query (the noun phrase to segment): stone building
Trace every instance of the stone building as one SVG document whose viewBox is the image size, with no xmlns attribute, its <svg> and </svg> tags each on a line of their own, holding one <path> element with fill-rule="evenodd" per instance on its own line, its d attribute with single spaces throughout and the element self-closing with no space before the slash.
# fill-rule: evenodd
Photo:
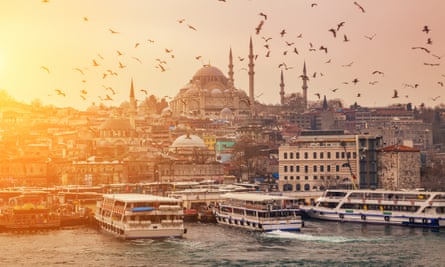
<svg viewBox="0 0 445 267">
<path fill-rule="evenodd" d="M 421 165 L 420 150 L 401 145 L 394 145 L 392 146 L 388 146 L 383 148 L 378 151 L 378 164 L 379 186 L 385 189 L 390 190 L 412 189 L 419 188 L 421 184 L 420 173 Z"/>
</svg>

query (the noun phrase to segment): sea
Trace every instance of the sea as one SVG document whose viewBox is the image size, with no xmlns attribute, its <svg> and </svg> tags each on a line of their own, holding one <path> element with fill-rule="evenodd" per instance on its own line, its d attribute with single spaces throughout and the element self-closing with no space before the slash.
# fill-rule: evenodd
<svg viewBox="0 0 445 267">
<path fill-rule="evenodd" d="M 0 234 L 0 262 L 2 266 L 164 266 L 168 267 L 183 266 L 445 266 L 445 230 L 376 225 L 319 221 L 308 220 L 300 233 L 283 232 L 259 233 L 217 224 L 186 223 L 187 232 L 184 238 L 174 238 L 151 240 L 121 240 L 88 226 L 81 226 L 36 232 L 14 233 L 5 232 Z"/>
</svg>

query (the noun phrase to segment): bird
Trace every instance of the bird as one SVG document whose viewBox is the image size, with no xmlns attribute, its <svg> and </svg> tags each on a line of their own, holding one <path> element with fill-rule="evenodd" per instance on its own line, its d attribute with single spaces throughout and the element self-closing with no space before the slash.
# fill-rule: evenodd
<svg viewBox="0 0 445 267">
<path fill-rule="evenodd" d="M 263 37 L 261 38 L 266 42 L 267 42 L 273 38 L 271 37 L 267 37 L 269 38 Z"/>
<path fill-rule="evenodd" d="M 392 98 L 398 98 L 399 96 L 398 97 L 398 92 L 399 91 L 395 90 L 394 91 Z"/>
<path fill-rule="evenodd" d="M 85 21 L 88 21 L 88 17 L 83 17 L 84 22 Z"/>
<path fill-rule="evenodd" d="M 114 96 L 116 94 L 115 90 L 111 87 L 107 87 L 104 89 L 109 90 Z"/>
<path fill-rule="evenodd" d="M 286 33 L 286 30 L 284 29 L 282 30 L 281 30 L 280 34 L 282 38 Z"/>
<path fill-rule="evenodd" d="M 291 46 L 294 45 L 294 42 L 290 42 L 286 41 L 285 42 L 287 46 Z"/>
<path fill-rule="evenodd" d="M 201 56 L 195 56 L 196 61 L 197 60 L 199 60 L 203 57 Z"/>
<path fill-rule="evenodd" d="M 265 56 L 266 57 L 270 57 L 270 50 L 268 50 Z"/>
<path fill-rule="evenodd" d="M 141 44 L 138 42 L 136 43 L 135 44 L 135 48 L 136 48 Z"/>
<path fill-rule="evenodd" d="M 109 31 L 113 34 L 117 34 L 120 33 L 116 31 L 110 28 L 109 27 Z"/>
<path fill-rule="evenodd" d="M 379 82 L 377 81 L 370 81 L 369 83 L 370 85 L 374 85 Z"/>
<path fill-rule="evenodd" d="M 328 31 L 332 32 L 334 38 L 336 38 L 336 30 L 334 28 L 330 28 Z"/>
<path fill-rule="evenodd" d="M 297 54 L 299 54 L 297 49 L 298 48 L 294 47 L 293 52 Z"/>
<path fill-rule="evenodd" d="M 98 57 L 103 60 L 104 60 L 104 57 L 100 54 L 98 54 Z"/>
<path fill-rule="evenodd" d="M 355 84 L 353 85 L 355 85 L 360 81 L 356 78 L 351 82 Z"/>
<path fill-rule="evenodd" d="M 123 64 L 119 61 L 119 66 L 117 67 L 121 68 L 125 68 L 127 66 Z"/>
<path fill-rule="evenodd" d="M 360 97 L 362 95 L 359 93 L 357 93 L 357 97 Z"/>
<path fill-rule="evenodd" d="M 187 27 L 192 30 L 197 31 L 197 29 L 193 26 L 189 24 L 188 23 Z"/>
<path fill-rule="evenodd" d="M 267 15 L 265 13 L 261 12 L 258 14 L 263 17 L 264 17 L 264 20 L 267 20 Z"/>
<path fill-rule="evenodd" d="M 426 63 L 425 61 L 424 65 L 429 66 L 440 66 L 440 63 Z"/>
<path fill-rule="evenodd" d="M 384 73 L 378 70 L 376 70 L 371 73 L 374 75 L 379 74 L 380 75 L 384 75 Z"/>
<path fill-rule="evenodd" d="M 139 62 L 141 65 L 142 63 L 142 62 L 138 57 L 134 57 L 134 55 L 132 58 Z"/>
<path fill-rule="evenodd" d="M 431 45 L 433 44 L 431 43 L 433 43 L 431 38 L 428 38 L 426 44 Z"/>
<path fill-rule="evenodd" d="M 117 50 L 116 51 L 119 57 L 120 56 L 124 54 L 120 51 L 118 50 Z"/>
<path fill-rule="evenodd" d="M 437 97 L 430 98 L 434 101 L 435 101 L 439 98 L 441 97 L 439 96 L 435 96 Z"/>
<path fill-rule="evenodd" d="M 84 95 L 80 95 L 80 97 L 84 100 L 86 100 L 86 97 Z"/>
<path fill-rule="evenodd" d="M 327 47 L 323 46 L 322 46 L 318 49 L 321 50 L 325 51 L 325 53 L 328 53 L 328 51 Z"/>
<path fill-rule="evenodd" d="M 264 22 L 265 21 L 261 20 L 258 25 L 255 29 L 257 36 L 259 34 L 263 26 Z"/>
<path fill-rule="evenodd" d="M 50 73 L 50 72 L 49 68 L 45 66 L 41 66 L 42 69 L 45 70 L 49 75 Z"/>
<path fill-rule="evenodd" d="M 318 5 L 317 3 L 313 3 L 312 2 L 311 7 L 314 7 Z"/>
<path fill-rule="evenodd" d="M 365 35 L 364 37 L 370 40 L 373 40 L 376 35 L 377 34 L 373 34 L 372 36 Z"/>
<path fill-rule="evenodd" d="M 87 91 L 84 89 L 83 89 L 79 92 L 82 94 L 87 94 Z"/>
<path fill-rule="evenodd" d="M 109 100 L 112 101 L 113 100 L 107 93 L 105 100 Z"/>
<path fill-rule="evenodd" d="M 93 66 L 101 66 L 95 61 L 97 60 L 93 59 Z"/>
<path fill-rule="evenodd" d="M 148 91 L 144 89 L 140 89 L 141 92 L 145 93 L 146 96 L 148 93 Z"/>
<path fill-rule="evenodd" d="M 102 78 L 103 79 L 105 79 L 107 77 L 107 73 L 103 73 Z"/>
<path fill-rule="evenodd" d="M 165 72 L 166 71 L 165 67 L 161 64 L 159 64 L 155 67 L 160 68 L 161 72 Z"/>
<path fill-rule="evenodd" d="M 353 61 L 347 64 L 341 66 L 343 67 L 351 67 L 354 62 Z"/>
<path fill-rule="evenodd" d="M 432 56 L 440 60 L 443 56 L 439 56 L 435 54 L 432 54 Z"/>
<path fill-rule="evenodd" d="M 413 51 L 415 49 L 419 49 L 425 51 L 426 53 L 430 53 L 430 50 L 424 47 L 412 47 Z"/>
<path fill-rule="evenodd" d="M 345 21 L 343 21 L 337 24 L 337 31 L 339 31 L 341 27 L 343 27 L 345 23 Z"/>
<path fill-rule="evenodd" d="M 179 18 L 178 23 L 180 23 L 180 24 L 184 22 L 186 20 L 183 18 L 181 19 L 180 20 Z"/>
<path fill-rule="evenodd" d="M 84 75 L 84 73 L 82 69 L 78 68 L 73 68 L 73 70 L 77 70 L 78 71 L 83 75 Z"/>
<path fill-rule="evenodd" d="M 423 33 L 424 31 L 427 35 L 430 31 L 430 30 L 428 26 L 429 25 L 425 25 L 422 30 Z"/>
<path fill-rule="evenodd" d="M 361 13 L 365 13 L 365 9 L 356 1 L 353 2 L 354 4 L 355 5 L 363 12 Z"/>
<path fill-rule="evenodd" d="M 244 61 L 244 58 L 243 58 L 239 56 L 238 57 L 239 61 Z"/>
<path fill-rule="evenodd" d="M 333 92 L 336 92 L 338 89 L 339 88 L 335 88 L 330 90 Z"/>
<path fill-rule="evenodd" d="M 313 94 L 315 95 L 319 98 L 317 99 L 320 99 L 320 94 L 318 93 Z"/>
<path fill-rule="evenodd" d="M 348 35 L 344 34 L 344 38 L 343 41 L 346 42 L 350 41 L 347 36 Z"/>
<path fill-rule="evenodd" d="M 65 98 L 66 95 L 64 91 L 63 93 L 63 91 L 59 89 L 55 89 L 55 90 L 57 94 L 57 95 L 64 96 Z"/>
<path fill-rule="evenodd" d="M 438 81 L 438 83 L 442 88 L 443 86 L 444 85 L 442 81 Z"/>
<path fill-rule="evenodd" d="M 155 41 L 152 39 L 151 39 L 146 40 L 150 43 L 154 43 Z"/>
<path fill-rule="evenodd" d="M 165 52 L 168 53 L 170 53 L 174 50 L 170 49 L 165 48 Z"/>
</svg>

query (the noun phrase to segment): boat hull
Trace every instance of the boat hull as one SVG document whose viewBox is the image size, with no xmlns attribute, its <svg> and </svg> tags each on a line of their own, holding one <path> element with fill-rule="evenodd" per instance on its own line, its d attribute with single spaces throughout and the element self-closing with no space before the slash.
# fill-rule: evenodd
<svg viewBox="0 0 445 267">
<path fill-rule="evenodd" d="M 256 231 L 265 232 L 278 231 L 276 230 L 285 231 L 299 232 L 303 226 L 303 223 L 301 219 L 287 219 L 265 220 L 259 220 L 255 218 L 250 218 L 240 217 L 224 214 L 216 213 L 215 215 L 217 224 L 226 225 L 234 227 Z"/>
</svg>

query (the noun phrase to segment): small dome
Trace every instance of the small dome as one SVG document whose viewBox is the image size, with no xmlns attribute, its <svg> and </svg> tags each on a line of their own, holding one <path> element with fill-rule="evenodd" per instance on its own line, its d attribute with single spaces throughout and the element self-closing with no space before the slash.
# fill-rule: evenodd
<svg viewBox="0 0 445 267">
<path fill-rule="evenodd" d="M 220 117 L 224 119 L 231 119 L 233 115 L 233 114 L 230 108 L 227 107 L 223 108 L 220 112 Z"/>
<path fill-rule="evenodd" d="M 172 143 L 171 148 L 196 148 L 194 147 L 201 148 L 205 148 L 206 146 L 204 142 L 199 136 L 195 135 L 191 135 L 187 134 L 188 135 L 184 135 L 180 136 Z"/>
<path fill-rule="evenodd" d="M 172 115 L 172 111 L 170 107 L 165 107 L 161 112 L 161 116 L 166 117 L 167 117 Z"/>
<path fill-rule="evenodd" d="M 219 96 L 223 94 L 221 89 L 215 88 L 211 90 L 211 96 Z"/>
</svg>

